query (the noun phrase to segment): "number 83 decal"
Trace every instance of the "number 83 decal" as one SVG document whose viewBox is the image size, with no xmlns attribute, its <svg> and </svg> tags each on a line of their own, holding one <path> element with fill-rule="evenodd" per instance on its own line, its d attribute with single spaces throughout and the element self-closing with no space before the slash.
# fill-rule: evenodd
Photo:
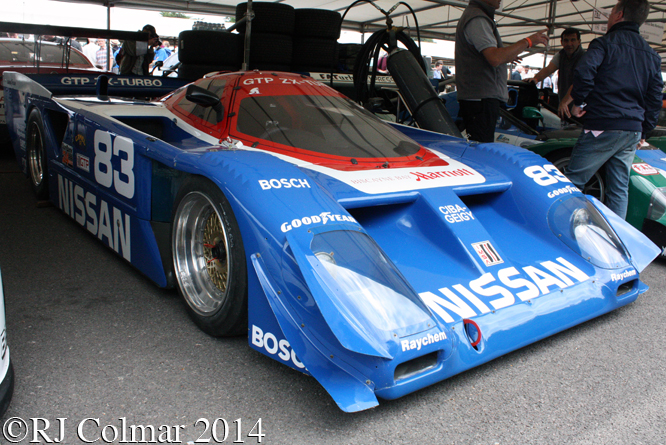
<svg viewBox="0 0 666 445">
<path fill-rule="evenodd" d="M 525 168 L 524 173 L 535 181 L 538 185 L 545 186 L 555 184 L 558 182 L 565 182 L 570 183 L 571 181 L 565 176 L 552 164 L 546 164 L 542 166 L 536 165 Z"/>
<path fill-rule="evenodd" d="M 111 133 L 100 130 L 96 130 L 94 136 L 94 148 L 95 152 L 94 167 L 94 174 L 96 182 L 100 185 L 110 189 L 113 188 L 119 194 L 129 199 L 134 196 L 135 188 L 135 181 L 133 169 L 134 165 L 134 146 L 132 140 L 125 137 L 117 136 L 112 140 Z M 112 161 L 114 157 L 119 158 L 119 171 L 113 168 Z"/>
</svg>

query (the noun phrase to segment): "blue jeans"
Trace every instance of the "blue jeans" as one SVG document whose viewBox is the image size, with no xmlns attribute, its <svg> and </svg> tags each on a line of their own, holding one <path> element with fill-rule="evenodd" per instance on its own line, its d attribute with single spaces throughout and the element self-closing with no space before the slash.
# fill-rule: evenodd
<svg viewBox="0 0 666 445">
<path fill-rule="evenodd" d="M 575 144 L 570 161 L 564 173 L 579 189 L 583 190 L 584 186 L 597 171 L 605 164 L 605 178 L 606 190 L 604 204 L 622 218 L 626 218 L 628 198 L 629 178 L 630 171 L 637 145 L 641 136 L 641 132 L 616 130 L 607 130 L 595 138 L 592 132 L 582 133 Z"/>
</svg>

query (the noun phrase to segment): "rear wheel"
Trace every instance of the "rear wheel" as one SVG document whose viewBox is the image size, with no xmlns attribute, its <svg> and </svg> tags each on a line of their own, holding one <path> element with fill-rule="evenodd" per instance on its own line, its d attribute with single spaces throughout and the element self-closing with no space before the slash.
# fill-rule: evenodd
<svg viewBox="0 0 666 445">
<path fill-rule="evenodd" d="M 193 177 L 185 182 L 179 191 L 173 216 L 172 243 L 173 260 L 176 278 L 190 316 L 203 331 L 214 336 L 224 336 L 235 335 L 245 332 L 247 325 L 247 273 L 245 255 L 239 228 L 227 199 L 221 191 L 210 181 L 197 177 Z"/>
<path fill-rule="evenodd" d="M 582 193 L 593 196 L 603 203 L 605 196 L 605 179 L 601 170 L 596 172 L 592 177 L 585 185 Z M 570 160 L 571 154 L 570 152 L 559 156 L 549 156 L 548 159 L 563 173 Z"/>
<path fill-rule="evenodd" d="M 45 147 L 45 133 L 43 121 L 40 112 L 35 108 L 29 115 L 27 127 L 27 142 L 26 140 L 28 173 L 34 191 L 37 198 L 41 200 L 45 200 L 49 198 L 48 183 L 48 172 L 47 159 Z"/>
</svg>

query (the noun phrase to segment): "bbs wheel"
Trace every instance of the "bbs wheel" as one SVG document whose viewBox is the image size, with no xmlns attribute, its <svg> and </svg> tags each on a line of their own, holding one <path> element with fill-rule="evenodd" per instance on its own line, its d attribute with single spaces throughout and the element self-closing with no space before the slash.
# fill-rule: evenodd
<svg viewBox="0 0 666 445">
<path fill-rule="evenodd" d="M 585 185 L 584 189 L 581 191 L 585 194 L 593 196 L 602 202 L 604 202 L 605 194 L 605 180 L 601 171 L 599 169 Z M 557 167 L 560 172 L 564 173 L 565 168 L 567 167 L 570 159 L 570 153 L 568 154 L 551 160 L 549 156 L 548 159 Z"/>
<path fill-rule="evenodd" d="M 247 321 L 247 273 L 245 255 L 239 228 L 229 203 L 222 192 L 211 182 L 199 177 L 194 177 L 185 181 L 178 194 L 173 215 L 172 242 L 172 254 L 176 278 L 190 316 L 203 331 L 213 336 L 223 336 L 236 335 L 246 331 Z"/>
<path fill-rule="evenodd" d="M 48 172 L 47 159 L 45 147 L 45 133 L 43 121 L 40 113 L 37 109 L 33 109 L 29 116 L 27 126 L 27 136 L 26 141 L 28 174 L 37 199 L 41 200 L 45 200 L 49 198 L 48 183 Z"/>
</svg>

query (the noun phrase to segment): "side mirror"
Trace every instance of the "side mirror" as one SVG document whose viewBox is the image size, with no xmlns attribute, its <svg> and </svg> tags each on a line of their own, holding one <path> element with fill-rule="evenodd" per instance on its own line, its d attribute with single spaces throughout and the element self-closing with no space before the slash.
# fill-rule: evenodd
<svg viewBox="0 0 666 445">
<path fill-rule="evenodd" d="M 527 107 L 527 106 L 523 108 L 522 112 L 522 116 L 523 118 L 534 119 L 543 119 L 543 115 L 542 114 L 537 108 L 533 107 Z"/>
<path fill-rule="evenodd" d="M 223 107 L 220 98 L 216 95 L 208 90 L 193 84 L 187 87 L 186 92 L 186 99 L 198 105 L 206 107 L 211 107 L 217 112 L 217 121 L 220 122 L 223 118 Z"/>
</svg>

